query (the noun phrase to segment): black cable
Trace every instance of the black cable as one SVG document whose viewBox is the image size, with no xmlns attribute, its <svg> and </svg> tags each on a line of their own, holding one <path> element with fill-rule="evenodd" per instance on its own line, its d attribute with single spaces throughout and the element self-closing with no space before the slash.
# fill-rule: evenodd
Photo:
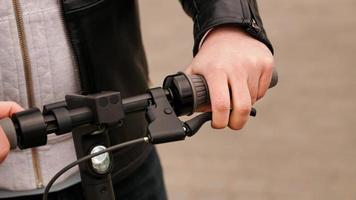
<svg viewBox="0 0 356 200">
<path fill-rule="evenodd" d="M 42 200 L 47 200 L 50 189 L 56 180 L 63 174 L 70 169 L 82 162 L 84 162 L 92 158 L 104 153 L 114 151 L 127 146 L 142 142 L 147 142 L 149 141 L 147 137 L 142 137 L 144 138 L 140 138 L 126 142 L 109 147 L 108 148 L 103 150 L 96 153 L 91 154 L 83 157 L 71 163 L 58 172 L 49 182 L 46 187 L 44 192 Z"/>
</svg>

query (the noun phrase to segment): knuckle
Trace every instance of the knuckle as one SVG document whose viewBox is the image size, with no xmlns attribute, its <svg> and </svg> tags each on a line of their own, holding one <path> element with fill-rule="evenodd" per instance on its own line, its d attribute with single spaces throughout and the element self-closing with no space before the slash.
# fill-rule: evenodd
<svg viewBox="0 0 356 200">
<path fill-rule="evenodd" d="M 247 77 L 248 75 L 248 74 L 247 70 L 243 67 L 244 65 L 237 64 L 235 64 L 232 69 L 233 70 L 229 71 L 230 74 L 235 76 L 238 77 L 242 78 L 243 77 Z M 246 66 L 255 66 L 253 65 L 245 65 Z"/>
<path fill-rule="evenodd" d="M 256 66 L 257 65 L 259 61 L 258 57 L 253 56 L 246 58 L 246 59 L 244 64 L 248 66 Z"/>
<path fill-rule="evenodd" d="M 244 73 L 245 76 L 247 72 L 246 69 L 255 68 L 256 68 L 256 63 L 257 63 L 255 58 L 246 57 L 246 58 L 243 59 L 243 60 L 235 62 L 232 66 L 233 70 L 233 72 L 238 73 Z"/>
<path fill-rule="evenodd" d="M 213 109 L 218 112 L 222 112 L 220 113 L 226 112 L 230 110 L 230 106 L 229 102 L 222 100 L 218 100 L 218 102 L 217 100 L 213 106 Z"/>
<path fill-rule="evenodd" d="M 237 110 L 240 114 L 241 115 L 245 115 L 243 116 L 248 115 L 249 115 L 251 111 L 251 105 L 247 105 L 247 104 L 245 105 L 240 105 L 237 109 Z"/>
<path fill-rule="evenodd" d="M 4 106 L 9 107 L 18 107 L 19 106 L 16 102 L 12 101 L 4 101 L 2 102 Z"/>
<path fill-rule="evenodd" d="M 18 107 L 19 106 L 16 102 L 12 101 L 9 101 L 10 106 L 14 107 Z"/>
<path fill-rule="evenodd" d="M 268 70 L 272 70 L 274 66 L 274 58 L 272 56 L 268 56 L 270 57 L 265 58 L 263 62 L 264 64 L 264 68 Z"/>
</svg>

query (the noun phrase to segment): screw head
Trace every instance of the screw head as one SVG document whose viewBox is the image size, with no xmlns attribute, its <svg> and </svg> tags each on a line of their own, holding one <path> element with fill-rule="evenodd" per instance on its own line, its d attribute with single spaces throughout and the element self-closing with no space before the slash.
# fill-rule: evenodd
<svg viewBox="0 0 356 200">
<path fill-rule="evenodd" d="M 105 174 L 108 170 L 110 166 L 110 157 L 108 152 L 101 154 L 92 158 L 91 159 L 92 166 L 95 171 L 100 174 Z M 95 146 L 91 151 L 90 154 L 93 154 L 101 151 L 106 149 L 106 147 L 101 145 L 97 145 L 99 146 Z"/>
<path fill-rule="evenodd" d="M 172 114 L 173 111 L 169 108 L 165 108 L 164 111 L 165 114 Z"/>
</svg>

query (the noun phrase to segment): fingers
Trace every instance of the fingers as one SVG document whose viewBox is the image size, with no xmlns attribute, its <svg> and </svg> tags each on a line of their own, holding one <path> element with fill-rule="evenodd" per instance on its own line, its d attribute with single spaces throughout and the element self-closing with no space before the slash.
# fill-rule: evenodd
<svg viewBox="0 0 356 200">
<path fill-rule="evenodd" d="M 17 112 L 22 111 L 23 109 L 21 106 L 14 102 L 10 101 L 0 101 L 0 118 L 9 117 L 14 113 Z"/>
<path fill-rule="evenodd" d="M 258 90 L 257 99 L 258 100 L 265 96 L 266 93 L 268 89 L 272 78 L 273 70 L 273 60 L 272 60 L 268 62 L 265 62 L 265 67 L 263 67 L 263 70 L 260 77 L 259 82 Z"/>
<path fill-rule="evenodd" d="M 254 77 L 252 79 L 252 77 L 248 79 L 247 84 L 248 82 L 248 86 L 249 94 L 251 99 L 251 103 L 253 106 L 258 99 L 259 82 L 258 78 Z M 237 84 L 235 83 L 230 83 L 233 84 Z"/>
<path fill-rule="evenodd" d="M 228 125 L 230 112 L 230 97 L 227 76 L 223 73 L 210 73 L 210 75 L 205 76 L 209 89 L 212 113 L 212 127 L 215 128 L 219 129 L 224 128 Z"/>
<path fill-rule="evenodd" d="M 229 77 L 229 83 L 231 88 L 232 94 L 232 111 L 230 116 L 229 125 L 230 129 L 238 130 L 242 129 L 248 120 L 251 109 L 251 97 L 249 87 L 247 82 L 246 79 L 239 79 L 235 77 Z"/>
<path fill-rule="evenodd" d="M 7 156 L 8 153 L 10 149 L 10 145 L 8 140 L 6 136 L 1 127 L 0 128 L 0 164 L 4 161 Z"/>
</svg>

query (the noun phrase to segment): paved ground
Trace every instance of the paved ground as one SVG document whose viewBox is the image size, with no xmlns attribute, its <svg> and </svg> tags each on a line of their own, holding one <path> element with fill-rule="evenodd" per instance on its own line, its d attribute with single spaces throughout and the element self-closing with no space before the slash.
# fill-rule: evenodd
<svg viewBox="0 0 356 200">
<path fill-rule="evenodd" d="M 196 136 L 184 142 L 161 145 L 159 149 L 164 167 L 169 195 L 170 199 L 207 199 L 292 200 L 347 200 L 356 199 L 356 78 L 356 13 L 356 1 L 352 0 L 327 1 L 321 0 L 304 0 L 294 1 L 276 0 L 274 1 L 260 1 L 260 7 L 267 28 L 276 50 L 276 63 L 280 76 L 280 83 L 257 107 L 259 114 L 257 118 L 251 120 L 245 130 L 235 133 L 228 130 L 219 131 L 210 129 L 208 125 Z M 156 0 L 141 0 L 141 15 L 146 49 L 151 69 L 151 76 L 155 85 L 160 84 L 164 75 L 181 70 L 189 63 L 191 56 L 192 37 L 191 23 L 180 8 L 178 1 Z"/>
</svg>

